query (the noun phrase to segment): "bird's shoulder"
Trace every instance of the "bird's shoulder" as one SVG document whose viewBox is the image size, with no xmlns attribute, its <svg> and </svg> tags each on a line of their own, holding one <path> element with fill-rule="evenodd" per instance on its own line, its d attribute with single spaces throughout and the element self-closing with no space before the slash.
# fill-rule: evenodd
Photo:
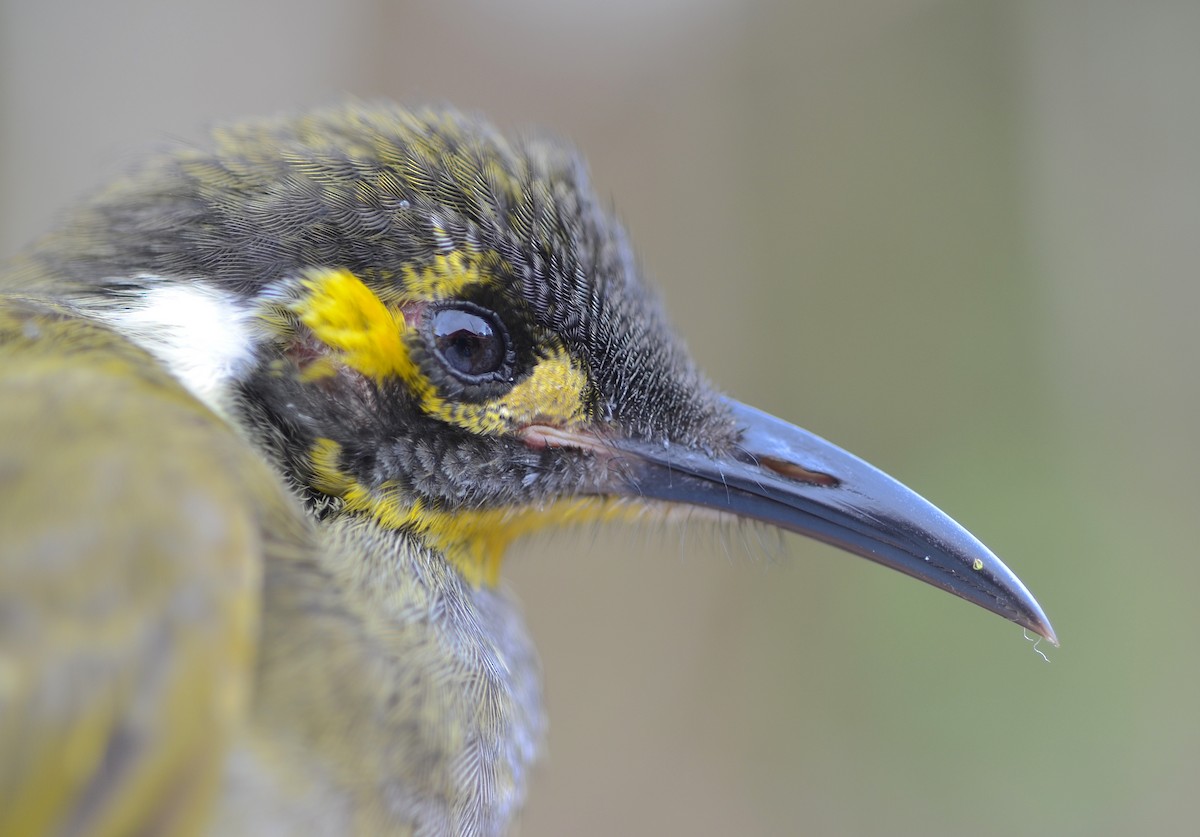
<svg viewBox="0 0 1200 837">
<path fill-rule="evenodd" d="M 9 296 L 0 299 L 0 753 L 0 833 L 119 834 L 153 823 L 172 833 L 198 833 L 219 783 L 228 741 L 248 711 L 260 618 L 260 592 L 264 552 L 304 548 L 305 520 L 266 465 L 222 420 L 194 399 L 146 353 L 108 329 L 56 303 Z"/>
</svg>

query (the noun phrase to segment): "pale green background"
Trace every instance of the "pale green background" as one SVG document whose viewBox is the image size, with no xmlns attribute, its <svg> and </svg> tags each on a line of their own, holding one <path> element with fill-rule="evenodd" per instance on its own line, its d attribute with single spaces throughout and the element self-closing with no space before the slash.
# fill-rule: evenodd
<svg viewBox="0 0 1200 837">
<path fill-rule="evenodd" d="M 539 123 L 575 140 L 591 158 L 599 190 L 612 198 L 694 351 L 723 389 L 828 436 L 902 478 L 970 527 L 1014 568 L 1041 600 L 1064 642 L 1044 664 L 1014 626 L 902 577 L 805 541 L 749 530 L 563 534 L 518 551 L 507 567 L 543 653 L 552 721 L 549 756 L 535 778 L 523 834 L 1123 835 L 1193 833 L 1200 815 L 1200 694 L 1196 549 L 1200 226 L 1200 3 L 1028 2 L 663 0 L 374 2 L 225 0 L 192 3 L 3 1 L 0 5 L 0 252 L 9 253 L 50 223 L 51 214 L 162 137 L 193 137 L 210 121 L 330 101 L 342 93 L 447 99 L 513 126 Z"/>
</svg>

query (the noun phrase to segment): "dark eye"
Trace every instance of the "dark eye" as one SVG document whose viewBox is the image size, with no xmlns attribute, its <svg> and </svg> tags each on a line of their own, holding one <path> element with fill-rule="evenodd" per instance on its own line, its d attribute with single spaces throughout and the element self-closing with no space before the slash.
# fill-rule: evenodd
<svg viewBox="0 0 1200 837">
<path fill-rule="evenodd" d="M 451 370 L 463 377 L 472 378 L 487 377 L 499 371 L 504 364 L 508 351 L 506 335 L 488 311 L 449 307 L 438 310 L 432 315 L 431 324 L 434 346 L 438 355 Z"/>
</svg>

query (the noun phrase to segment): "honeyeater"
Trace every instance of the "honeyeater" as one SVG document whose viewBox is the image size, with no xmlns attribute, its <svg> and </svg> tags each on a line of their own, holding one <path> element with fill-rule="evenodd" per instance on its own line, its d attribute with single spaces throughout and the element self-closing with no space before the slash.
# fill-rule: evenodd
<svg viewBox="0 0 1200 837">
<path fill-rule="evenodd" d="M 498 834 L 514 821 L 545 731 L 537 657 L 514 603 L 497 584 L 501 559 L 512 539 L 553 524 L 667 518 L 678 512 L 760 521 L 825 541 L 954 593 L 1054 641 L 1049 621 L 1020 581 L 973 536 L 909 489 L 823 439 L 718 393 L 696 368 L 643 279 L 625 233 L 593 191 L 581 159 L 560 141 L 503 135 L 484 120 L 449 108 L 350 103 L 311 113 L 219 127 L 202 143 L 166 149 L 91 198 L 4 270 L 0 294 L 0 835 Z"/>
</svg>

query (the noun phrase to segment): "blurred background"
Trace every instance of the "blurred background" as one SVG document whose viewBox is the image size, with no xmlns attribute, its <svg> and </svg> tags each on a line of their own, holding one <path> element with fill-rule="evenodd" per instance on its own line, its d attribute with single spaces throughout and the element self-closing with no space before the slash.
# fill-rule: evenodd
<svg viewBox="0 0 1200 837">
<path fill-rule="evenodd" d="M 1200 304 L 1200 4 L 1189 2 L 910 0 L 609 0 L 605 3 L 556 0 L 255 0 L 68 2 L 0 1 L 0 254 L 9 255 L 50 224 L 55 213 L 162 139 L 198 137 L 211 122 L 329 102 L 343 95 L 449 100 L 513 128 L 538 124 L 576 142 L 590 159 L 599 191 L 611 198 L 694 352 L 722 389 L 837 441 L 913 486 L 974 531 L 1020 575 L 1047 610 L 1064 644 L 1044 661 L 1014 626 L 934 590 L 817 544 L 752 529 L 567 533 L 519 547 L 506 566 L 542 652 L 553 727 L 521 826 L 522 835 L 696 834 L 1101 835 L 1193 833 L 1200 810 L 1200 688 L 1197 548 Z"/>
</svg>

